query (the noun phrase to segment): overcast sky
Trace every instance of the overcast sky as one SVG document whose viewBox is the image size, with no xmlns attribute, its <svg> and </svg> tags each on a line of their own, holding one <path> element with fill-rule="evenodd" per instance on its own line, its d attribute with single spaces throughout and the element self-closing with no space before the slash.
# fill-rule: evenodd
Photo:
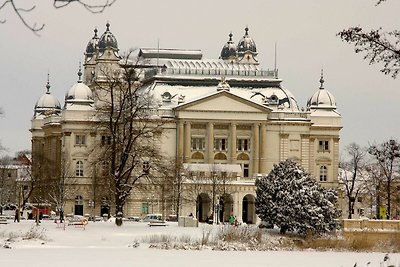
<svg viewBox="0 0 400 267">
<path fill-rule="evenodd" d="M 78 63 L 83 60 L 86 45 L 93 35 L 93 30 L 97 26 L 100 36 L 105 30 L 105 24 L 109 21 L 111 25 L 110 29 L 117 39 L 121 52 L 140 47 L 157 47 L 157 39 L 161 48 L 202 49 L 205 58 L 218 58 L 222 47 L 228 39 L 230 31 L 236 44 L 243 35 L 247 24 L 250 36 L 256 41 L 259 62 L 265 69 L 274 67 L 274 45 L 277 41 L 279 77 L 283 80 L 283 85 L 293 93 L 300 106 L 306 106 L 306 101 L 319 87 L 320 69 L 324 69 L 325 86 L 336 98 L 338 110 L 342 115 L 341 148 L 354 141 L 362 145 L 381 142 L 391 138 L 399 139 L 400 127 L 400 77 L 396 80 L 379 72 L 379 66 L 369 66 L 360 54 L 355 54 L 352 46 L 342 42 L 336 35 L 338 31 L 351 26 L 382 27 L 388 29 L 400 29 L 400 1 L 388 1 L 375 8 L 375 0 L 337 0 L 333 1 L 315 0 L 291 0 L 223 1 L 207 0 L 135 1 L 119 0 L 102 14 L 92 14 L 76 4 L 57 10 L 52 7 L 52 1 L 26 0 L 17 3 L 36 4 L 37 8 L 25 16 L 28 21 L 46 24 L 39 38 L 26 29 L 8 7 L 0 12 L 0 19 L 7 19 L 6 24 L 0 24 L 1 41 L 0 64 L 0 105 L 5 113 L 0 119 L 0 140 L 12 156 L 18 151 L 30 148 L 31 135 L 29 131 L 35 103 L 46 91 L 47 73 L 50 73 L 51 92 L 63 103 L 65 93 L 77 80 Z"/>
</svg>

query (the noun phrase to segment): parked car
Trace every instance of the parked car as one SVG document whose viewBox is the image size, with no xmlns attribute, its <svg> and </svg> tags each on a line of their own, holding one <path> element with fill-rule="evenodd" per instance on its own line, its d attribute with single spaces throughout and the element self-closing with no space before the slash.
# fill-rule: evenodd
<svg viewBox="0 0 400 267">
<path fill-rule="evenodd" d="M 162 221 L 162 215 L 160 214 L 149 214 L 145 216 L 142 220 L 144 222 L 160 221 Z"/>
<path fill-rule="evenodd" d="M 134 216 L 130 216 L 126 218 L 123 219 L 126 221 L 139 222 L 140 221 L 140 217 Z"/>
</svg>

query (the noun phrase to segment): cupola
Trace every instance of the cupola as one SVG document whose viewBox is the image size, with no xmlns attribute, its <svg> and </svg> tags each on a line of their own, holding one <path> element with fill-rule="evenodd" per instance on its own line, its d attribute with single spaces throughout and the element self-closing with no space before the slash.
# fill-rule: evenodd
<svg viewBox="0 0 400 267">
<path fill-rule="evenodd" d="M 313 96 L 308 100 L 307 104 L 307 108 L 310 109 L 336 109 L 336 102 L 334 97 L 329 91 L 324 88 L 324 84 L 323 71 L 321 71 L 320 86 L 319 90 L 313 94 Z"/>
<path fill-rule="evenodd" d="M 34 115 L 35 119 L 38 115 L 44 115 L 48 113 L 59 113 L 61 110 L 61 106 L 59 101 L 57 98 L 50 94 L 50 91 L 49 74 L 46 86 L 46 93 L 40 97 L 38 101 L 36 103 L 34 109 Z"/>
<path fill-rule="evenodd" d="M 99 38 L 97 34 L 98 31 L 96 27 L 94 30 L 94 35 L 91 40 L 87 43 L 85 54 L 88 59 L 93 57 L 93 55 L 97 52 L 99 40 Z"/>
<path fill-rule="evenodd" d="M 249 35 L 248 33 L 249 29 L 247 26 L 245 29 L 245 34 L 238 44 L 237 51 L 239 56 L 243 56 L 246 52 L 250 52 L 255 55 L 257 55 L 257 51 L 255 42 L 254 41 Z"/>
<path fill-rule="evenodd" d="M 103 33 L 98 42 L 98 48 L 100 53 L 102 53 L 107 49 L 111 49 L 115 52 L 118 52 L 118 45 L 117 41 L 115 37 L 111 32 L 109 28 L 110 26 L 110 25 L 107 21 L 106 27 L 106 31 Z"/>
<path fill-rule="evenodd" d="M 227 60 L 233 62 L 236 60 L 237 53 L 237 49 L 236 45 L 233 41 L 232 38 L 233 34 L 231 32 L 229 35 L 229 39 L 222 49 L 221 52 L 220 59 Z"/>
<path fill-rule="evenodd" d="M 66 94 L 65 99 L 65 108 L 66 106 L 67 108 L 68 104 L 73 104 L 90 105 L 94 103 L 93 96 L 93 94 L 90 88 L 82 82 L 81 77 L 82 76 L 81 67 L 78 72 L 78 76 L 79 78 L 77 83 L 70 88 Z"/>
</svg>

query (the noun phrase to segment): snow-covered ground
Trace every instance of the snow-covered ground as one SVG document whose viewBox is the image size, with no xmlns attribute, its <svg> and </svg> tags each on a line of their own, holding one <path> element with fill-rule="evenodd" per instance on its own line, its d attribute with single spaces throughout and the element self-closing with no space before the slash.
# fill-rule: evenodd
<svg viewBox="0 0 400 267">
<path fill-rule="evenodd" d="M 358 266 L 367 266 L 368 261 L 371 267 L 380 267 L 384 257 L 384 253 L 321 252 L 311 251 L 214 251 L 209 248 L 198 250 L 165 250 L 150 248 L 148 241 L 155 236 L 177 237 L 185 240 L 201 238 L 204 233 L 210 230 L 215 232 L 217 226 L 201 225 L 197 228 L 186 228 L 178 227 L 176 223 L 170 223 L 165 227 L 149 227 L 145 222 L 125 222 L 122 227 L 117 227 L 111 222 L 89 222 L 85 230 L 68 225 L 65 230 L 58 227 L 53 221 L 42 221 L 40 226 L 36 227 L 33 221 L 24 221 L 17 223 L 10 222 L 5 225 L 0 225 L 0 267 L 38 266 L 43 267 L 72 266 L 182 266 L 257 266 L 280 267 L 284 266 L 311 267 L 315 266 L 334 267 L 353 267 L 356 261 Z M 400 265 L 400 254 L 389 254 L 391 261 L 396 267 Z M 28 232 L 33 237 L 42 235 L 42 239 L 36 238 L 26 239 Z M 11 249 L 5 248 L 4 245 L 9 245 Z M 139 243 L 138 248 L 133 245 Z"/>
</svg>

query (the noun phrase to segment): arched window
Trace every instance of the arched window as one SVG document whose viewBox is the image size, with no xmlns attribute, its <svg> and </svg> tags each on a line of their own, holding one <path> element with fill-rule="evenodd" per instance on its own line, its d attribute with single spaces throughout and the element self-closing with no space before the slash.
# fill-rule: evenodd
<svg viewBox="0 0 400 267">
<path fill-rule="evenodd" d="M 76 176 L 79 177 L 83 177 L 84 175 L 84 170 L 83 161 L 80 161 L 80 160 L 76 162 L 76 167 L 75 172 L 76 170 Z"/>
<path fill-rule="evenodd" d="M 320 167 L 320 174 L 319 172 L 320 181 L 327 181 L 327 167 L 323 165 L 321 166 Z"/>
</svg>

